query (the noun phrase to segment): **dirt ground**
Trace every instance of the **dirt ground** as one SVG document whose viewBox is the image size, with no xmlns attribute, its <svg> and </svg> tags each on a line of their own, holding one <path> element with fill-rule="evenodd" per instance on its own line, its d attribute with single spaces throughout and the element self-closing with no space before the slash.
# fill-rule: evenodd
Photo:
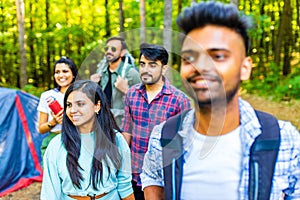
<svg viewBox="0 0 300 200">
<path fill-rule="evenodd" d="M 247 100 L 252 104 L 254 108 L 271 113 L 280 119 L 290 121 L 300 130 L 300 101 L 294 101 L 296 100 L 289 101 L 275 102 L 270 100 L 266 98 L 260 97 L 253 95 L 246 94 L 242 94 L 243 98 Z M 41 186 L 41 183 L 37 182 L 36 182 L 25 188 L 21 189 L 15 192 L 4 197 L 0 198 L 0 200 L 35 200 L 39 199 L 40 190 Z"/>
</svg>

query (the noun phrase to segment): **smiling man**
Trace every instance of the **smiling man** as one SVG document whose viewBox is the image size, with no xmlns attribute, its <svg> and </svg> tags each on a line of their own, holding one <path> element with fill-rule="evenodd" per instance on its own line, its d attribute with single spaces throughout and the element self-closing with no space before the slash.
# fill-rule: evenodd
<svg viewBox="0 0 300 200">
<path fill-rule="evenodd" d="M 131 147 L 133 182 L 133 186 L 135 198 L 140 200 L 145 198 L 141 188 L 141 183 L 139 175 L 141 172 L 145 152 L 147 151 L 148 141 L 152 130 L 154 126 L 179 113 L 182 111 L 190 108 L 190 102 L 188 98 L 184 93 L 173 86 L 170 83 L 164 75 L 168 67 L 168 53 L 164 47 L 151 44 L 142 44 L 140 47 L 139 68 L 139 72 L 142 83 L 132 86 L 127 93 L 125 99 L 125 113 L 123 123 L 123 133 L 128 143 Z"/>
<path fill-rule="evenodd" d="M 126 57 L 127 51 L 127 45 L 124 39 L 120 37 L 110 37 L 106 42 L 106 46 L 104 47 L 105 55 L 105 59 L 104 65 L 99 67 L 96 74 L 91 75 L 90 79 L 95 82 L 99 83 L 101 87 L 109 101 L 112 109 L 111 110 L 116 120 L 119 127 L 121 127 L 123 115 L 124 115 L 124 104 L 123 100 L 128 88 L 135 84 L 140 83 L 140 80 L 138 72 L 133 65 L 135 63 L 130 63 Z"/>
<path fill-rule="evenodd" d="M 235 4 L 225 4 L 218 2 L 201 2 L 186 9 L 177 19 L 177 23 L 185 35 L 182 47 L 181 75 L 186 81 L 186 85 L 195 96 L 195 108 L 187 113 L 183 118 L 178 130 L 173 134 L 182 140 L 174 149 L 183 149 L 180 153 L 183 162 L 172 162 L 172 173 L 165 168 L 165 158 L 172 156 L 164 154 L 166 147 L 162 148 L 161 141 L 165 123 L 169 125 L 168 121 L 157 126 L 153 129 L 144 161 L 143 170 L 141 175 L 142 183 L 146 199 L 205 199 L 226 199 L 230 200 L 253 199 L 299 199 L 300 195 L 300 134 L 291 123 L 277 120 L 264 112 L 265 119 L 261 122 L 261 113 L 255 111 L 251 105 L 239 97 L 240 82 L 249 79 L 252 68 L 252 60 L 247 54 L 249 47 L 249 39 L 246 31 L 251 27 L 250 19 L 239 12 Z M 265 136 L 268 131 L 270 136 L 278 133 L 280 140 L 266 140 L 258 147 L 264 151 L 272 151 L 270 141 L 278 144 L 275 159 L 263 155 L 261 161 L 266 164 L 274 162 L 273 168 L 266 168 L 253 160 L 252 154 L 257 148 L 252 148 L 256 138 L 261 135 Z M 274 126 L 270 126 L 266 131 L 261 131 L 265 126 L 264 122 L 269 122 L 275 120 Z M 266 173 L 272 171 L 268 178 L 263 177 Z M 266 184 L 260 185 L 262 179 Z M 277 131 L 272 131 L 275 126 Z"/>
</svg>

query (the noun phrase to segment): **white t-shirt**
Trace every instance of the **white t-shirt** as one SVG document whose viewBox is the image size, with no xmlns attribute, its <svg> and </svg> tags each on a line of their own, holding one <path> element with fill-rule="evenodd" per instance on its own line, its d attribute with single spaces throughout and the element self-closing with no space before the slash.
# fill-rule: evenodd
<svg viewBox="0 0 300 200">
<path fill-rule="evenodd" d="M 48 122 L 52 120 L 53 118 L 51 114 L 51 109 L 50 109 L 46 100 L 49 96 L 51 96 L 55 98 L 59 103 L 63 108 L 63 106 L 64 94 L 59 91 L 60 90 L 55 89 L 51 89 L 51 90 L 46 91 L 42 93 L 40 99 L 37 109 L 40 113 L 41 112 L 48 114 Z M 61 131 L 62 127 L 62 125 L 61 124 L 57 124 L 56 126 L 51 129 L 51 132 L 54 132 Z"/>
<path fill-rule="evenodd" d="M 238 191 L 242 169 L 242 149 L 240 135 L 240 127 L 225 135 L 213 137 L 200 134 L 194 130 L 194 140 L 188 152 L 185 156 L 183 168 L 183 177 L 181 195 L 181 199 L 186 200 L 200 199 L 207 200 L 217 200 L 222 199 L 235 200 L 239 199 L 238 195 Z"/>
</svg>

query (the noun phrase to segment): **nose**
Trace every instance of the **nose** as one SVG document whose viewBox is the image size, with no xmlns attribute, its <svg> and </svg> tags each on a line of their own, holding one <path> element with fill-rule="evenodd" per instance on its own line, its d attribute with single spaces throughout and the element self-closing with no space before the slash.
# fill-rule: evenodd
<svg viewBox="0 0 300 200">
<path fill-rule="evenodd" d="M 194 69 L 200 72 L 202 71 L 206 71 L 210 69 L 213 65 L 213 63 L 210 57 L 207 54 L 203 54 L 199 56 L 196 61 L 193 65 Z"/>
<path fill-rule="evenodd" d="M 182 63 L 180 71 L 181 76 L 184 77 L 188 77 L 192 75 L 193 74 L 202 74 L 207 72 L 212 69 L 213 63 L 209 56 L 207 55 L 199 55 L 193 62 L 187 63 Z"/>
<path fill-rule="evenodd" d="M 72 113 L 76 113 L 78 109 L 76 108 L 78 107 L 73 105 L 70 109 L 71 114 Z"/>
</svg>

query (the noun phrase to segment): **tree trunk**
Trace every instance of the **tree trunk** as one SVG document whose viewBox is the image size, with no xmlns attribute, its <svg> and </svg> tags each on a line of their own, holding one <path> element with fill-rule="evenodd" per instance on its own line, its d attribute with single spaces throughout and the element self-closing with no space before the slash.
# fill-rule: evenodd
<svg viewBox="0 0 300 200">
<path fill-rule="evenodd" d="M 172 69 L 172 0 L 165 0 L 164 3 L 164 30 L 163 34 L 164 40 L 164 46 L 168 52 L 169 54 L 169 59 L 168 66 L 169 64 L 169 69 Z M 168 76 L 169 80 L 172 80 L 172 73 L 168 73 Z M 170 72 L 170 70 L 167 71 Z"/>
<path fill-rule="evenodd" d="M 284 45 L 284 59 L 282 73 L 285 76 L 289 75 L 291 71 L 291 66 L 290 61 L 291 55 L 292 45 L 291 41 L 293 41 L 292 28 L 291 24 L 292 20 L 292 13 L 291 4 L 290 0 L 285 0 L 284 11 L 283 15 L 286 16 L 282 19 L 284 20 L 283 23 L 285 24 Z"/>
<path fill-rule="evenodd" d="M 290 60 L 289 62 L 290 54 L 290 48 L 286 47 L 289 46 L 289 42 L 292 38 L 291 25 L 290 27 L 291 21 L 291 7 L 290 0 L 285 0 L 284 3 L 283 10 L 281 14 L 281 18 L 279 26 L 279 31 L 276 45 L 275 54 L 275 62 L 279 67 L 280 65 L 282 51 L 284 51 L 284 61 L 282 70 L 283 74 L 284 75 L 288 75 L 290 72 Z M 283 46 L 284 48 L 281 47 Z"/>
<path fill-rule="evenodd" d="M 105 26 L 106 34 L 105 36 L 106 38 L 111 36 L 110 23 L 110 18 L 108 4 L 108 0 L 105 0 Z"/>
<path fill-rule="evenodd" d="M 29 62 L 29 69 L 31 69 L 31 75 L 29 72 L 29 78 L 31 78 L 34 80 L 33 85 L 36 87 L 38 87 L 38 76 L 37 71 L 35 65 L 36 67 L 36 58 L 34 45 L 35 39 L 33 36 L 34 30 L 34 17 L 33 17 L 35 12 L 34 11 L 32 2 L 30 0 L 29 5 L 30 9 L 30 32 L 29 39 L 28 44 L 29 42 L 29 51 L 30 49 L 29 55 L 30 53 Z M 30 70 L 29 71 L 30 73 Z"/>
<path fill-rule="evenodd" d="M 299 0 L 296 0 L 296 18 L 297 26 L 300 27 L 300 4 Z M 296 44 L 298 40 L 298 39 L 300 36 L 299 31 L 296 31 L 295 34 L 295 38 L 294 42 L 295 40 L 294 44 Z M 295 49 L 296 52 L 300 52 L 300 48 L 299 45 L 297 49 Z"/>
<path fill-rule="evenodd" d="M 85 46 L 84 45 L 84 37 L 83 33 L 84 35 L 82 28 L 81 28 L 77 43 L 77 55 L 80 55 L 81 53 L 81 47 Z M 77 4 L 80 9 L 78 10 L 80 10 L 79 17 L 79 21 L 78 25 L 81 26 L 79 25 L 83 24 L 83 17 L 82 13 L 84 13 L 84 11 L 82 9 L 81 0 L 78 0 L 77 3 Z"/>
<path fill-rule="evenodd" d="M 53 75 L 51 68 L 51 52 L 50 48 L 51 42 L 50 38 L 47 38 L 46 43 L 46 64 L 47 72 L 49 73 L 43 73 L 47 75 L 45 76 L 44 77 L 47 83 L 47 87 L 50 88 L 51 86 L 52 80 L 51 82 Z M 45 10 L 46 24 L 46 28 L 49 29 L 50 27 L 50 19 L 49 14 L 50 6 L 49 1 L 51 0 L 46 0 L 45 2 L 46 6 Z"/>
<path fill-rule="evenodd" d="M 67 27 L 71 27 L 70 19 L 70 15 L 69 8 L 70 7 L 69 2 L 68 0 L 65 0 L 65 15 Z M 68 32 L 66 36 L 66 46 L 64 50 L 65 50 L 67 55 L 70 55 L 71 53 L 71 34 Z"/>
<path fill-rule="evenodd" d="M 169 65 L 172 66 L 172 58 L 171 54 L 172 46 L 172 0 L 165 0 L 164 3 L 164 33 L 163 31 L 164 37 L 164 47 L 166 48 L 170 55 L 169 56 Z"/>
<path fill-rule="evenodd" d="M 27 61 L 26 57 L 25 40 L 25 8 L 24 1 L 22 0 L 16 0 L 17 14 L 18 24 L 19 42 L 20 60 L 20 78 L 19 87 L 22 88 L 27 84 Z"/>
<path fill-rule="evenodd" d="M 140 0 L 140 43 L 142 43 L 146 42 L 146 15 L 145 0 Z"/>
<path fill-rule="evenodd" d="M 124 30 L 124 13 L 123 8 L 124 10 L 123 4 L 123 0 L 119 0 L 119 19 L 120 23 L 119 21 L 120 26 L 119 24 L 120 28 L 120 36 L 124 37 L 125 39 Z"/>
<path fill-rule="evenodd" d="M 0 78 L 0 83 L 5 82 L 5 81 L 7 78 L 6 79 L 5 68 L 6 70 L 5 65 L 5 58 L 6 50 L 4 48 L 0 48 L 0 58 L 2 62 L 0 62 L 0 74 L 1 80 Z M 0 24 L 2 25 L 1 28 L 0 32 L 3 33 L 4 33 L 5 29 L 3 25 L 5 20 L 5 19 L 2 14 L 2 16 L 0 18 Z M 0 46 L 2 47 L 4 46 L 4 42 L 2 38 L 0 41 Z M 2 5 L 0 8 L 0 12 L 3 13 L 4 13 L 4 8 Z"/>
</svg>

